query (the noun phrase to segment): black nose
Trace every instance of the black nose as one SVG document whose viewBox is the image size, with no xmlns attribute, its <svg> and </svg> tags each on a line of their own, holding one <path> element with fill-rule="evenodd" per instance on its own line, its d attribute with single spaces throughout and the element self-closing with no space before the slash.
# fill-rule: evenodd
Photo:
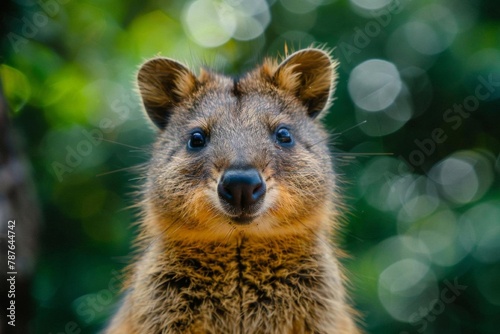
<svg viewBox="0 0 500 334">
<path fill-rule="evenodd" d="M 266 186 L 259 173 L 256 169 L 230 169 L 224 173 L 218 185 L 218 193 L 220 197 L 234 208 L 236 212 L 246 214 L 251 213 L 251 206 L 259 201 L 264 195 L 266 191 Z"/>
</svg>

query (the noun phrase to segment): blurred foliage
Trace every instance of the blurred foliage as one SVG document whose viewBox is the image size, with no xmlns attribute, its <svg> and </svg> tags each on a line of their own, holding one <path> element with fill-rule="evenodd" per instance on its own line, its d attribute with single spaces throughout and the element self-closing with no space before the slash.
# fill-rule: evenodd
<svg viewBox="0 0 500 334">
<path fill-rule="evenodd" d="M 131 167 L 146 161 L 154 133 L 143 116 L 134 85 L 135 70 L 142 61 L 157 54 L 183 60 L 195 68 L 202 64 L 233 74 L 250 69 L 265 56 L 283 54 L 285 42 L 293 50 L 313 44 L 334 48 L 333 54 L 340 63 L 336 100 L 325 120 L 337 140 L 333 148 L 349 211 L 342 241 L 353 259 L 346 261 L 356 306 L 363 312 L 368 333 L 498 333 L 500 310 L 500 154 L 500 4 L 492 0 L 392 0 L 286 0 L 262 1 L 220 0 L 122 1 L 16 0 L 3 5 L 0 77 L 22 145 L 31 159 L 39 197 L 43 206 L 44 223 L 33 296 L 38 307 L 31 325 L 34 333 L 64 333 L 79 328 L 85 333 L 96 332 L 105 323 L 117 299 L 116 283 L 120 280 L 119 271 L 128 262 L 135 216 L 127 207 L 135 202 L 132 192 L 143 177 Z"/>
</svg>

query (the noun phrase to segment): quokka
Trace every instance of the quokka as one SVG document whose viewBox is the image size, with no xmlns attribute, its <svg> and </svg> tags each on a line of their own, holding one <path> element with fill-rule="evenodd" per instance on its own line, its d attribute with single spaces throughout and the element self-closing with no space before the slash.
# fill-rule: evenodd
<svg viewBox="0 0 500 334">
<path fill-rule="evenodd" d="M 354 312 L 349 304 L 344 285 L 345 280 L 339 262 L 341 252 L 332 240 L 339 225 L 339 199 L 327 135 L 318 116 L 329 107 L 337 76 L 336 65 L 328 53 L 320 49 L 308 48 L 293 53 L 281 61 L 266 59 L 261 66 L 237 79 L 204 70 L 197 76 L 180 62 L 166 58 L 154 58 L 143 64 L 138 73 L 138 86 L 147 115 L 159 129 L 142 194 L 141 233 L 137 241 L 140 252 L 130 269 L 122 305 L 104 333 L 110 334 L 147 333 L 191 333 L 201 334 L 240 333 L 285 333 L 359 333 Z"/>
</svg>

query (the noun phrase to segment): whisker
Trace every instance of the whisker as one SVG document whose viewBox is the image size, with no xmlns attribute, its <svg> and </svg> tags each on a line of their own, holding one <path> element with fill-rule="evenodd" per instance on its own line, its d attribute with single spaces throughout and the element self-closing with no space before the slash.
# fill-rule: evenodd
<svg viewBox="0 0 500 334">
<path fill-rule="evenodd" d="M 317 145 L 326 141 L 331 141 L 329 140 L 333 141 L 335 139 L 333 138 L 329 136 L 329 137 L 323 139 L 318 141 L 319 142 L 314 143 L 308 147 L 312 147 Z"/>
<path fill-rule="evenodd" d="M 137 166 L 128 166 L 130 167 L 126 167 L 118 169 L 111 171 L 105 172 L 98 174 L 96 174 L 96 177 L 104 176 L 110 174 L 116 173 L 117 172 L 124 171 L 132 169 L 137 168 Z"/>
<path fill-rule="evenodd" d="M 126 144 L 111 140 L 103 138 L 102 140 L 108 142 L 113 143 L 119 145 L 120 145 L 134 149 L 136 149 L 142 152 L 146 151 L 146 149 L 144 148 L 139 147 Z"/>
<path fill-rule="evenodd" d="M 344 134 L 349 131 L 366 123 L 367 123 L 367 120 L 365 120 L 361 122 L 339 133 L 335 134 L 335 136 L 339 136 Z"/>
<path fill-rule="evenodd" d="M 387 156 L 394 155 L 394 153 L 388 152 L 376 152 L 372 153 L 368 152 L 334 152 L 330 153 L 333 155 L 344 156 Z"/>
</svg>

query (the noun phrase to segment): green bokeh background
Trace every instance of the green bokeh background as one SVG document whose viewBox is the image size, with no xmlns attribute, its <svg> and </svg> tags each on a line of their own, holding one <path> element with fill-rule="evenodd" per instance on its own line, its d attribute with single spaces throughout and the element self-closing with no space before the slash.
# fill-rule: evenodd
<svg viewBox="0 0 500 334">
<path fill-rule="evenodd" d="M 334 105 L 325 120 L 336 140 L 332 146 L 348 206 L 347 221 L 341 240 L 351 258 L 346 260 L 354 304 L 363 314 L 367 333 L 498 333 L 500 325 L 500 129 L 500 87 L 491 86 L 489 97 L 473 105 L 481 79 L 500 82 L 500 4 L 492 0 L 407 1 L 325 0 L 278 0 L 269 2 L 221 1 L 127 1 L 41 1 L 17 0 L 3 4 L 0 76 L 21 146 L 29 158 L 43 215 L 36 274 L 32 294 L 37 309 L 30 325 L 33 333 L 61 333 L 71 322 L 85 333 L 96 333 L 107 320 L 118 298 L 115 287 L 119 272 L 128 261 L 132 238 L 135 234 L 134 191 L 142 176 L 130 167 L 146 162 L 155 133 L 142 113 L 133 82 L 138 65 L 146 59 L 159 54 L 184 61 L 195 69 L 203 64 L 229 74 L 245 72 L 267 56 L 283 54 L 285 41 L 291 50 L 314 44 L 334 48 L 333 56 L 340 61 L 339 78 Z M 219 26 L 209 27 L 217 16 L 194 21 L 188 12 L 201 4 L 221 15 Z M 397 67 L 396 78 L 389 72 L 367 74 L 355 80 L 353 69 L 377 70 L 375 58 Z M 257 25 L 237 34 L 227 24 L 241 21 L 257 8 L 254 17 Z M 395 101 L 385 109 L 368 111 L 361 107 L 389 99 L 393 85 L 400 87 Z M 447 114 L 447 110 L 463 103 L 472 103 L 471 112 Z M 448 285 L 455 283 L 467 288 L 453 295 Z M 432 140 L 434 129 L 442 129 L 439 142 Z M 196 24 L 202 24 L 204 32 L 194 31 Z"/>
</svg>

